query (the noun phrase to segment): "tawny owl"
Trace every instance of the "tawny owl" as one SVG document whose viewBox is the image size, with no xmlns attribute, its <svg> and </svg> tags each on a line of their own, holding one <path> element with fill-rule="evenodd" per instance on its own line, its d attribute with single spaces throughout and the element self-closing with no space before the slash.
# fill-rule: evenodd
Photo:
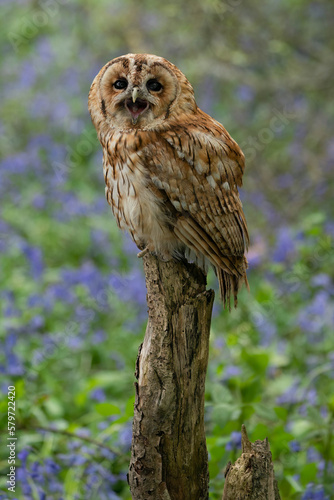
<svg viewBox="0 0 334 500">
<path fill-rule="evenodd" d="M 236 302 L 239 286 L 243 281 L 247 284 L 246 272 L 247 261 L 244 255 L 248 245 L 248 231 L 238 192 L 244 169 L 244 154 L 222 125 L 206 114 L 197 107 L 192 86 L 180 70 L 164 58 L 146 54 L 128 54 L 112 60 L 103 67 L 93 81 L 89 95 L 89 110 L 103 150 L 103 162 L 106 187 L 106 196 L 120 228 L 128 230 L 140 250 L 140 256 L 149 251 L 166 260 L 183 256 L 195 256 L 199 265 L 204 266 L 207 261 L 214 266 L 219 282 L 221 299 L 229 304 L 232 293 Z"/>
</svg>

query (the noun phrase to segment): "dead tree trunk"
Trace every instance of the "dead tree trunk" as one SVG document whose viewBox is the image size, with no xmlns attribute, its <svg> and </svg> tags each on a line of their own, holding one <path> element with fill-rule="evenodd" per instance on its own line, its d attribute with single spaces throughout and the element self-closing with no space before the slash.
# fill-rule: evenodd
<svg viewBox="0 0 334 500">
<path fill-rule="evenodd" d="M 280 495 L 275 477 L 271 454 L 268 439 L 251 443 L 248 438 L 245 426 L 243 424 L 242 429 L 242 455 L 235 463 L 227 468 L 224 492 L 222 500 L 280 500 Z"/>
<path fill-rule="evenodd" d="M 133 427 L 132 450 L 128 478 L 133 500 L 207 500 L 209 487 L 208 464 L 204 425 L 204 402 L 205 382 L 208 360 L 210 323 L 214 294 L 212 290 L 206 291 L 206 276 L 194 265 L 176 261 L 163 262 L 150 254 L 143 257 L 146 280 L 149 318 L 144 341 L 139 350 L 136 367 L 136 396 Z M 268 440 L 250 443 L 244 425 L 242 431 L 242 456 L 227 470 L 223 500 L 280 500 Z"/>
<path fill-rule="evenodd" d="M 212 290 L 206 292 L 206 277 L 195 265 L 172 261 L 163 262 L 151 255 L 147 255 L 143 259 L 148 293 L 147 297 L 149 318 L 144 341 L 139 350 L 136 372 L 137 379 L 133 429 L 132 453 L 129 471 L 129 482 L 133 500 L 206 500 L 208 496 L 208 462 L 204 426 L 204 401 L 205 381 L 208 359 L 210 323 L 214 294 Z"/>
</svg>

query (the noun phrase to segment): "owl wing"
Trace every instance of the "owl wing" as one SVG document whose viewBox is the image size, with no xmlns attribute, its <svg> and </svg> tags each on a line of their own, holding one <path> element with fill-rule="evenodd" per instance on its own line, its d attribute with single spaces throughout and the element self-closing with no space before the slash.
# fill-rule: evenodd
<svg viewBox="0 0 334 500">
<path fill-rule="evenodd" d="M 221 295 L 224 301 L 228 300 L 232 290 L 235 298 L 240 281 L 247 281 L 245 272 L 247 264 L 244 254 L 249 242 L 247 227 L 237 187 L 241 186 L 244 167 L 244 157 L 239 147 L 221 125 L 200 111 L 196 120 L 181 125 L 175 124 L 159 133 L 151 144 L 154 149 L 153 155 L 150 154 L 150 177 L 154 186 L 165 193 L 175 212 L 175 220 L 174 231 L 177 237 L 197 254 L 202 254 L 215 266 L 219 280 Z"/>
</svg>

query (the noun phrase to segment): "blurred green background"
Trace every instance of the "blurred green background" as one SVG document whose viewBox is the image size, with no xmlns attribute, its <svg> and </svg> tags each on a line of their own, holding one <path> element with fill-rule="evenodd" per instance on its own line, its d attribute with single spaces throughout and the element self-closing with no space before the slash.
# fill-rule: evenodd
<svg viewBox="0 0 334 500">
<path fill-rule="evenodd" d="M 0 362 L 1 416 L 0 499 L 67 500 L 130 499 L 126 476 L 130 445 L 134 395 L 134 367 L 138 347 L 144 336 L 146 317 L 145 286 L 141 263 L 128 236 L 119 232 L 105 199 L 101 149 L 87 110 L 87 95 L 93 78 L 106 61 L 129 52 L 147 52 L 162 56 L 176 64 L 193 84 L 198 105 L 224 125 L 246 154 L 246 170 L 241 194 L 251 236 L 249 281 L 252 293 L 242 292 L 238 309 L 229 314 L 215 301 L 206 397 L 207 442 L 210 460 L 210 500 L 221 500 L 226 463 L 240 455 L 240 428 L 245 422 L 251 440 L 269 438 L 282 500 L 334 499 L 333 440 L 334 390 L 333 322 L 334 318 L 333 194 L 334 126 L 333 78 L 334 74 L 333 2 L 300 0 L 286 1 L 198 0 L 162 2 L 125 0 L 2 0 L 0 39 L 2 87 L 1 109 L 0 220 L 1 287 Z M 16 386 L 16 494 L 7 491 L 8 455 L 7 446 L 7 386 Z M 208 285 L 217 288 L 211 272 Z"/>
</svg>

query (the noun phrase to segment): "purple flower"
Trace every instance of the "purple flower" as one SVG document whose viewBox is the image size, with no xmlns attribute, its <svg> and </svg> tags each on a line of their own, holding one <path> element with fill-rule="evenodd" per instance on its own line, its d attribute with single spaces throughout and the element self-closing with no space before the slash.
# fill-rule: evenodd
<svg viewBox="0 0 334 500">
<path fill-rule="evenodd" d="M 120 299 L 125 302 L 136 302 L 140 305 L 146 304 L 146 289 L 144 277 L 142 273 L 139 269 L 133 268 L 129 274 L 122 276 L 118 274 L 114 274 L 110 275 L 109 279 L 109 283 L 116 292 Z"/>
<path fill-rule="evenodd" d="M 47 289 L 47 297 L 49 297 L 51 301 L 58 300 L 71 304 L 75 301 L 75 296 L 73 293 L 66 284 L 61 283 L 57 283 L 52 285 Z"/>
<path fill-rule="evenodd" d="M 230 436 L 230 440 L 227 443 L 225 447 L 226 451 L 230 451 L 234 450 L 241 449 L 241 432 L 237 431 L 233 431 Z"/>
<path fill-rule="evenodd" d="M 128 450 L 130 448 L 132 440 L 132 424 L 128 423 L 120 430 L 118 440 L 119 445 L 124 449 Z"/>
<path fill-rule="evenodd" d="M 300 443 L 296 440 L 293 440 L 289 442 L 289 446 L 291 451 L 294 452 L 299 452 L 301 449 Z"/>
<path fill-rule="evenodd" d="M 322 458 L 319 452 L 312 446 L 307 449 L 307 461 L 308 463 L 319 462 L 321 459 Z"/>
<path fill-rule="evenodd" d="M 18 467 L 17 472 L 17 480 L 20 485 L 22 489 L 23 494 L 28 498 L 32 498 L 31 496 L 32 492 L 31 487 L 29 483 L 29 477 L 30 475 L 24 464 L 24 466 L 20 467 Z"/>
<path fill-rule="evenodd" d="M 277 401 L 276 399 L 278 405 L 291 404 L 295 404 L 300 402 L 301 401 L 301 397 L 298 393 L 298 388 L 299 384 L 298 382 L 294 382 L 281 396 L 277 397 Z"/>
<path fill-rule="evenodd" d="M 51 475 L 58 474 L 58 473 L 61 469 L 59 465 L 51 459 L 49 458 L 45 460 L 44 465 L 44 470 L 47 475 Z"/>
<path fill-rule="evenodd" d="M 34 197 L 32 201 L 32 205 L 37 209 L 40 210 L 44 209 L 46 204 L 47 199 L 46 196 L 39 193 L 37 193 Z"/>
<path fill-rule="evenodd" d="M 287 227 L 283 227 L 279 229 L 277 238 L 276 245 L 273 252 L 273 260 L 276 262 L 283 262 L 292 254 L 295 249 L 295 243 L 292 234 L 291 229 Z"/>
<path fill-rule="evenodd" d="M 323 273 L 319 273 L 312 277 L 311 282 L 313 286 L 317 286 L 319 287 L 326 288 L 330 287 L 331 283 L 331 277 L 327 274 Z"/>
<path fill-rule="evenodd" d="M 301 499 L 302 500 L 330 500 L 330 497 L 326 495 L 323 486 L 320 485 L 316 486 L 312 483 L 309 483 Z"/>
<path fill-rule="evenodd" d="M 39 64 L 39 67 L 43 68 L 43 73 L 45 72 L 46 68 L 47 64 L 48 65 L 54 60 L 55 54 L 52 48 L 52 46 L 48 37 L 44 36 L 38 38 L 35 46 L 36 56 L 37 60 Z"/>
<path fill-rule="evenodd" d="M 90 392 L 90 397 L 91 399 L 99 402 L 103 402 L 106 400 L 106 396 L 104 390 L 101 388 L 96 388 Z"/>
<path fill-rule="evenodd" d="M 223 376 L 223 380 L 226 381 L 230 379 L 238 376 L 241 374 L 241 370 L 240 367 L 233 365 L 229 365 L 224 368 Z"/>
<path fill-rule="evenodd" d="M 43 258 L 41 249 L 37 247 L 32 246 L 25 242 L 22 242 L 20 245 L 22 251 L 28 261 L 30 267 L 30 271 L 32 276 L 35 280 L 39 280 L 43 274 L 44 268 Z"/>
<path fill-rule="evenodd" d="M 67 269 L 63 270 L 62 275 L 63 280 L 66 285 L 71 286 L 79 284 L 87 287 L 91 294 L 96 297 L 104 291 L 105 285 L 105 280 L 101 273 L 98 269 L 93 263 L 89 262 L 85 262 L 80 268 L 74 269 Z"/>
<path fill-rule="evenodd" d="M 259 332 L 261 335 L 260 345 L 267 346 L 271 344 L 272 340 L 277 334 L 277 328 L 275 324 L 269 320 L 266 314 L 262 314 L 258 313 L 253 315 L 253 321 Z"/>
<path fill-rule="evenodd" d="M 85 457 L 79 454 L 75 454 L 73 453 L 71 454 L 58 454 L 58 458 L 64 463 L 65 463 L 67 467 L 79 466 L 85 464 L 87 461 L 87 457 Z"/>
<path fill-rule="evenodd" d="M 18 376 L 23 375 L 24 373 L 24 369 L 23 365 L 21 361 L 17 355 L 13 353 L 8 353 L 6 357 L 7 367 L 6 373 L 9 375 Z"/>
<path fill-rule="evenodd" d="M 107 338 L 106 332 L 102 330 L 96 330 L 98 331 L 94 332 L 92 339 L 95 344 L 98 344 L 104 342 Z"/>
<path fill-rule="evenodd" d="M 334 320 L 332 308 L 332 302 L 329 293 L 325 290 L 319 290 L 316 294 L 311 303 L 303 310 L 299 314 L 297 321 L 298 325 L 306 332 L 317 334 L 322 332 L 322 330 L 326 327 L 332 328 Z M 308 339 L 312 341 L 320 340 L 320 336 L 312 336 Z"/>
<path fill-rule="evenodd" d="M 30 321 L 29 326 L 33 331 L 39 330 L 43 328 L 45 324 L 45 320 L 41 315 L 37 315 L 33 317 L 32 317 Z"/>
<path fill-rule="evenodd" d="M 254 92 L 251 86 L 247 85 L 239 85 L 236 90 L 236 94 L 238 98 L 242 101 L 250 102 L 251 101 L 254 99 Z"/>
<path fill-rule="evenodd" d="M 22 65 L 22 68 L 17 87 L 18 92 L 19 91 L 24 91 L 28 89 L 34 85 L 36 80 L 36 72 L 34 66 L 28 61 L 24 61 Z"/>
<path fill-rule="evenodd" d="M 31 451 L 31 448 L 25 448 L 18 452 L 18 459 L 21 460 L 21 465 L 24 466 L 26 464 L 27 458 L 29 455 Z"/>
</svg>

